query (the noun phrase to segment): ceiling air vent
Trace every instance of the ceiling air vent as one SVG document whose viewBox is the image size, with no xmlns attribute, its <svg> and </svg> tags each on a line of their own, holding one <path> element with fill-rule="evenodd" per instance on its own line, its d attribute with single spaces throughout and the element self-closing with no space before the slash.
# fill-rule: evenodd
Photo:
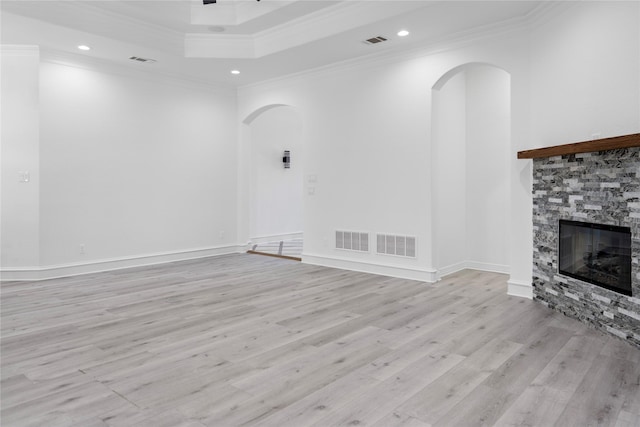
<svg viewBox="0 0 640 427">
<path fill-rule="evenodd" d="M 152 59 L 144 58 L 135 56 L 131 56 L 129 59 L 137 62 L 146 63 L 153 63 L 157 62 L 156 60 Z"/>
<path fill-rule="evenodd" d="M 386 41 L 387 41 L 387 39 L 381 36 L 377 36 L 377 37 L 370 38 L 364 41 L 363 42 L 363 43 L 371 45 L 380 43 Z"/>
</svg>

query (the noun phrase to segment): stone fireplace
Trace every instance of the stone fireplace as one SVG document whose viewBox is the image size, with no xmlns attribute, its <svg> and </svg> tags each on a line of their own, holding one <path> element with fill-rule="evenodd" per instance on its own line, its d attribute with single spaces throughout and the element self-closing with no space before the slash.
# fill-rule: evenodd
<svg viewBox="0 0 640 427">
<path fill-rule="evenodd" d="M 607 150 L 583 152 L 555 155 L 521 156 L 519 152 L 519 158 L 533 158 L 533 294 L 535 300 L 568 316 L 573 317 L 640 347 L 640 146 L 620 148 L 613 147 Z M 616 269 L 631 268 L 625 274 L 630 275 L 630 285 L 628 290 L 617 289 L 613 286 L 603 287 L 586 280 L 578 274 L 567 274 L 567 269 L 559 268 L 560 223 L 574 225 L 591 224 L 594 228 L 630 231 L 630 266 Z M 633 135 L 640 144 L 640 135 Z M 603 145 L 594 145 L 602 150 Z"/>
</svg>

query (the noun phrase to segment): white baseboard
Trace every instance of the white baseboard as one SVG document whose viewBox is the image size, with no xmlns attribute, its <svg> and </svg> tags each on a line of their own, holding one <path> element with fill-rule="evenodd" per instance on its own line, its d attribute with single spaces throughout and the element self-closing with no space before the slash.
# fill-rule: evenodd
<svg viewBox="0 0 640 427">
<path fill-rule="evenodd" d="M 339 258 L 302 253 L 302 263 L 335 268 L 381 275 L 432 283 L 437 282 L 437 271 L 430 269 L 420 269 L 402 266 L 395 266 L 376 264 L 367 262 L 350 260 Z"/>
<path fill-rule="evenodd" d="M 510 274 L 510 270 L 509 266 L 505 265 L 487 263 L 483 263 L 474 261 L 464 261 L 445 267 L 441 268 L 437 270 L 438 275 L 438 279 L 451 274 L 467 269 L 476 270 L 506 274 Z"/>
<path fill-rule="evenodd" d="M 533 299 L 533 291 L 532 284 L 528 282 L 525 282 L 513 280 L 510 280 L 507 282 L 508 286 L 507 294 L 513 296 L 526 298 Z"/>
<path fill-rule="evenodd" d="M 437 275 L 439 281 L 442 277 L 443 277 L 463 270 L 467 268 L 467 263 L 465 262 L 461 262 L 454 264 L 441 268 L 437 270 Z"/>
<path fill-rule="evenodd" d="M 244 245 L 231 245 L 227 246 L 147 255 L 115 259 L 99 260 L 83 263 L 37 267 L 12 268 L 0 269 L 0 281 L 35 281 L 110 271 L 128 268 L 146 266 L 244 252 L 246 249 Z M 302 259 L 303 263 L 407 279 L 433 283 L 446 275 L 465 269 L 473 269 L 506 273 L 508 268 L 504 266 L 471 262 L 464 262 L 452 265 L 438 270 L 376 264 L 366 262 L 302 253 Z M 508 295 L 533 299 L 533 291 L 531 283 L 508 280 Z"/>
<path fill-rule="evenodd" d="M 234 253 L 244 252 L 245 248 L 242 244 L 226 246 L 146 255 L 106 260 L 99 260 L 83 263 L 50 266 L 0 269 L 0 281 L 33 281 L 50 279 L 116 270 L 127 268 L 138 267 L 216 256 Z"/>
<path fill-rule="evenodd" d="M 250 244 L 255 244 L 275 242 L 286 240 L 303 239 L 303 232 L 297 232 L 293 233 L 290 233 L 264 236 L 250 237 Z"/>
<path fill-rule="evenodd" d="M 466 261 L 466 269 L 478 270 L 506 274 L 510 274 L 510 266 L 506 265 L 487 263 L 472 261 Z"/>
</svg>

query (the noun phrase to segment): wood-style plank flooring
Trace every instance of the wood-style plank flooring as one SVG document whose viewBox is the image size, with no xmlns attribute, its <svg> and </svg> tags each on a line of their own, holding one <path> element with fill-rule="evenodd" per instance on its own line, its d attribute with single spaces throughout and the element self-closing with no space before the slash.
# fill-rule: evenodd
<svg viewBox="0 0 640 427">
<path fill-rule="evenodd" d="M 253 255 L 240 254 L 164 265 L 30 283 L 3 283 L 1 290 L 1 423 L 3 427 L 60 426 L 186 426 L 357 426 L 398 427 L 502 425 L 531 426 L 640 426 L 640 351 L 621 340 L 607 336 L 529 300 L 507 296 L 505 275 L 470 270 L 454 274 L 435 284 L 431 284 L 301 264 L 297 262 Z"/>
</svg>

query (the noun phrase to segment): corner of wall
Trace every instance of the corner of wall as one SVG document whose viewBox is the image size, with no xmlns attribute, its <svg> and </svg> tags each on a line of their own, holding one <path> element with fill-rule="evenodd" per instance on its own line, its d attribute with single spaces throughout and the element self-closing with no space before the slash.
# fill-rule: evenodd
<svg viewBox="0 0 640 427">
<path fill-rule="evenodd" d="M 510 279 L 507 283 L 508 285 L 507 294 L 511 296 L 520 297 L 522 298 L 533 299 L 533 288 L 531 282 L 525 282 L 513 280 Z"/>
</svg>

